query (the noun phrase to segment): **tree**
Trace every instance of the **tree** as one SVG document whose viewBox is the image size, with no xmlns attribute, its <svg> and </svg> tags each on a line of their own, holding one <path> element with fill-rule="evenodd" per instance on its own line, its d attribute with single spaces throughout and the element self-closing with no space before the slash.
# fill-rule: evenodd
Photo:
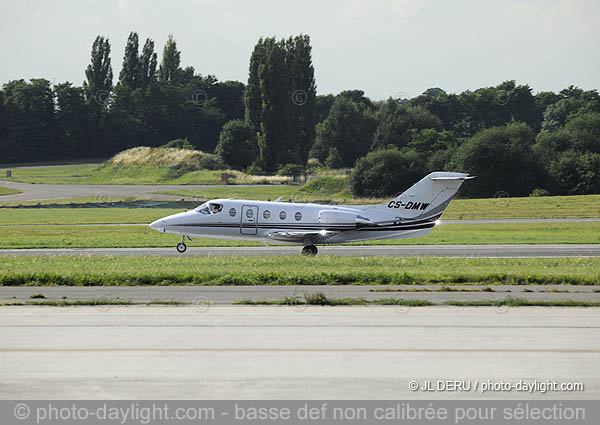
<svg viewBox="0 0 600 425">
<path fill-rule="evenodd" d="M 97 36 L 92 46 L 91 57 L 91 62 L 85 71 L 86 79 L 83 84 L 87 100 L 93 106 L 96 113 L 96 118 L 100 118 L 101 113 L 106 109 L 112 87 L 113 72 L 112 71 L 110 56 L 110 45 L 109 40 L 101 36 Z"/>
<path fill-rule="evenodd" d="M 227 120 L 244 119 L 244 96 L 245 86 L 243 83 L 236 81 L 225 81 L 212 84 L 211 94 L 216 100 L 216 106 L 224 113 Z"/>
<path fill-rule="evenodd" d="M 531 155 L 531 149 L 536 137 L 533 132 L 525 123 L 514 123 L 501 127 L 495 127 L 483 130 L 462 144 L 457 150 L 452 160 L 453 168 L 478 176 L 475 180 L 465 187 L 464 194 L 476 197 L 493 197 L 499 192 L 507 192 L 511 197 L 526 196 L 537 186 L 537 174 L 536 164 Z"/>
<path fill-rule="evenodd" d="M 344 166 L 352 167 L 358 158 L 365 155 L 369 150 L 376 124 L 375 118 L 371 112 L 359 106 L 356 102 L 345 96 L 338 96 L 332 107 L 328 117 L 321 123 L 317 125 L 315 145 L 310 155 L 324 162 L 329 154 L 331 148 L 336 148 L 342 159 Z"/>
<path fill-rule="evenodd" d="M 423 163 L 427 165 L 430 170 L 443 170 L 449 162 L 454 152 L 458 146 L 458 142 L 451 131 L 440 131 L 433 129 L 414 130 L 414 129 L 410 131 L 410 140 L 406 147 L 402 149 L 402 153 L 406 149 L 414 151 L 421 156 Z"/>
<path fill-rule="evenodd" d="M 3 158 L 8 161 L 19 160 L 32 161 L 59 157 L 64 154 L 64 150 L 60 143 L 59 133 L 57 125 L 54 104 L 54 94 L 50 86 L 50 81 L 43 79 L 31 79 L 29 83 L 23 80 L 11 81 L 4 85 L 5 103 L 4 102 L 5 115 L 8 119 L 7 128 L 7 144 L 10 148 L 3 152 Z"/>
<path fill-rule="evenodd" d="M 157 55 L 154 51 L 154 42 L 149 38 L 147 38 L 143 47 L 139 62 L 140 80 L 139 86 L 145 88 L 156 80 Z"/>
<path fill-rule="evenodd" d="M 292 103 L 292 99 L 288 89 L 288 71 L 286 61 L 286 54 L 282 41 L 278 42 L 273 38 L 264 39 L 265 52 L 264 61 L 259 68 L 260 91 L 262 99 L 262 107 L 260 115 L 260 126 L 258 140 L 261 164 L 266 171 L 275 171 L 279 165 L 284 162 L 282 145 L 287 147 L 287 141 L 290 115 L 289 110 Z"/>
<path fill-rule="evenodd" d="M 57 109 L 56 116 L 61 135 L 63 148 L 64 150 L 63 155 L 79 158 L 89 157 L 93 155 L 92 149 L 89 138 L 89 131 L 91 127 L 91 111 L 89 105 L 86 103 L 84 91 L 81 87 L 74 87 L 69 81 L 55 86 Z"/>
<path fill-rule="evenodd" d="M 312 63 L 312 50 L 309 35 L 301 35 L 293 38 L 290 37 L 286 43 L 288 78 L 290 86 L 288 93 L 291 97 L 288 142 L 286 158 L 281 160 L 303 165 L 307 162 L 309 152 L 315 141 L 316 109 L 316 85 L 314 77 L 314 69 Z"/>
<path fill-rule="evenodd" d="M 249 124 L 241 120 L 233 120 L 228 122 L 224 125 L 219 137 L 219 141 L 217 146 L 215 152 L 226 164 L 236 169 L 244 169 L 255 161 L 258 155 L 258 149 L 256 135 Z"/>
<path fill-rule="evenodd" d="M 592 112 L 580 112 L 575 115 L 562 127 L 555 131 L 548 131 L 540 133 L 537 137 L 533 151 L 543 171 L 542 176 L 544 183 L 544 188 L 554 194 L 587 194 L 600 192 L 600 167 L 596 167 L 600 156 L 600 114 Z"/>
<path fill-rule="evenodd" d="M 425 108 L 418 106 L 402 105 L 390 98 L 381 106 L 377 114 L 377 128 L 375 132 L 372 149 L 378 149 L 393 145 L 399 148 L 405 146 L 410 140 L 412 130 L 420 130 L 429 129 L 442 130 L 443 126 L 442 122 L 435 116 Z"/>
<path fill-rule="evenodd" d="M 181 52 L 177 49 L 177 45 L 172 34 L 169 34 L 168 39 L 163 49 L 163 56 L 158 73 L 158 78 L 160 81 L 173 83 L 178 82 L 181 73 L 180 62 Z"/>
<path fill-rule="evenodd" d="M 119 79 L 120 83 L 133 89 L 138 88 L 141 84 L 142 73 L 140 68 L 139 45 L 139 38 L 137 32 L 130 32 L 125 49 L 121 72 L 120 71 Z"/>
<path fill-rule="evenodd" d="M 316 112 L 317 120 L 316 118 L 317 123 L 320 123 L 326 119 L 332 107 L 335 100 L 335 96 L 331 94 L 326 95 L 317 95 L 315 103 Z"/>
<path fill-rule="evenodd" d="M 260 130 L 260 126 L 262 109 L 262 97 L 259 70 L 260 65 L 264 63 L 265 57 L 265 48 L 264 41 L 261 37 L 255 46 L 250 58 L 249 73 L 248 81 L 244 95 L 245 111 L 245 117 L 247 122 L 248 122 L 257 134 Z"/>
<path fill-rule="evenodd" d="M 310 40 L 305 34 L 296 37 L 278 41 L 273 38 L 260 39 L 255 47 L 250 60 L 249 76 L 245 94 L 246 119 L 258 135 L 258 142 L 261 166 L 268 171 L 274 171 L 282 164 L 295 163 L 305 166 L 309 150 L 314 142 L 316 117 L 315 107 L 316 101 L 316 89 L 312 64 Z"/>
<path fill-rule="evenodd" d="M 354 196 L 363 197 L 382 197 L 393 196 L 402 192 L 412 185 L 416 181 L 420 180 L 426 172 L 426 168 L 416 153 L 412 152 L 402 153 L 394 148 L 371 152 L 357 161 L 356 165 L 350 176 L 350 187 Z"/>
<path fill-rule="evenodd" d="M 325 165 L 327 168 L 334 169 L 341 168 L 343 165 L 343 160 L 338 151 L 335 147 L 331 147 L 329 151 L 329 154 L 325 160 Z"/>
</svg>

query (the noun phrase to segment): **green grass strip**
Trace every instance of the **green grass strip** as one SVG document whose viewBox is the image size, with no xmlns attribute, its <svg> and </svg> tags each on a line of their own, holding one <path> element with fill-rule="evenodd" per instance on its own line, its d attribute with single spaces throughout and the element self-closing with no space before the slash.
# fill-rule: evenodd
<svg viewBox="0 0 600 425">
<path fill-rule="evenodd" d="M 572 285 L 600 285 L 600 258 L 464 258 L 400 257 L 338 257 L 321 255 L 313 258 L 269 256 L 247 257 L 191 257 L 77 256 L 0 256 L 0 286 L 132 286 L 155 285 L 248 285 L 391 285 L 395 284 L 416 285 L 441 284 L 494 285 L 498 284 L 521 285 L 567 284 Z"/>
</svg>

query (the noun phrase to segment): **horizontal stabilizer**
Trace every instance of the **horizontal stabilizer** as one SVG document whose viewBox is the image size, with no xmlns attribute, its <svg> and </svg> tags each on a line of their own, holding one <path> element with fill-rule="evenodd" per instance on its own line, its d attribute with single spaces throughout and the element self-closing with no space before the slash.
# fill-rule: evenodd
<svg viewBox="0 0 600 425">
<path fill-rule="evenodd" d="M 433 177 L 430 179 L 434 181 L 451 180 L 467 180 L 475 178 L 477 176 L 452 176 L 448 177 L 444 176 L 445 177 Z"/>
</svg>

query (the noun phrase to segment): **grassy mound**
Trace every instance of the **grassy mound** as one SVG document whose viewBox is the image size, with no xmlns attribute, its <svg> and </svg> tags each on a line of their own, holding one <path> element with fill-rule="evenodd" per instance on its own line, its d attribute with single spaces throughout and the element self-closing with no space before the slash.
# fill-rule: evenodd
<svg viewBox="0 0 600 425">
<path fill-rule="evenodd" d="M 334 194 L 348 190 L 348 183 L 346 177 L 326 176 L 322 176 L 313 180 L 309 183 L 302 187 L 299 191 L 302 192 L 312 194 Z"/>
<path fill-rule="evenodd" d="M 147 166 L 174 166 L 184 168 L 191 170 L 198 170 L 201 159 L 210 156 L 214 156 L 200 151 L 174 148 L 164 148 L 136 147 L 119 153 L 108 161 L 108 165 L 119 166 L 146 165 Z"/>
</svg>

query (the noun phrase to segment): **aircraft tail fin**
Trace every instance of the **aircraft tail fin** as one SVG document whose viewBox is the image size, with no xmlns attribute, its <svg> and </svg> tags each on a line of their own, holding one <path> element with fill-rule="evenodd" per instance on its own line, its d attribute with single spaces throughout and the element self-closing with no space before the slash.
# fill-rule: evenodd
<svg viewBox="0 0 600 425">
<path fill-rule="evenodd" d="M 465 180 L 475 178 L 465 173 L 449 172 L 433 172 L 426 176 L 418 182 L 392 200 L 386 202 L 379 207 L 385 211 L 396 214 L 398 217 L 414 219 L 424 219 L 439 216 L 446 208 Z"/>
</svg>

